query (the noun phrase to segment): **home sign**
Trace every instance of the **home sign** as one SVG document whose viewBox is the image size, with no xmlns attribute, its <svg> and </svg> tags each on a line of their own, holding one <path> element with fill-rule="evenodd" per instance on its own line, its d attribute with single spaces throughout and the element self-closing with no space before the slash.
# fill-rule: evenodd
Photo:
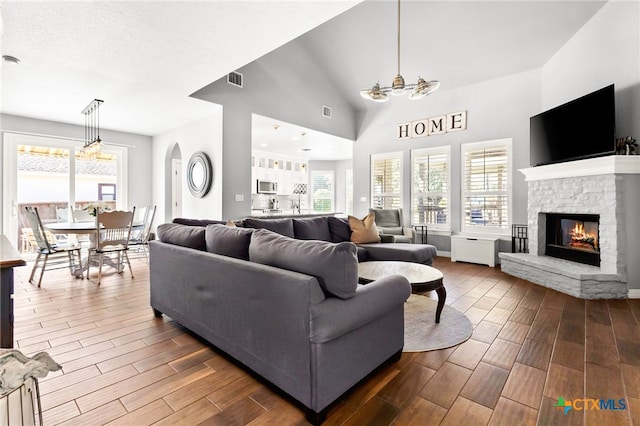
<svg viewBox="0 0 640 426">
<path fill-rule="evenodd" d="M 466 130 L 466 111 L 462 111 L 439 116 L 430 117 L 425 119 L 401 124 L 397 126 L 397 139 L 399 140 L 423 137 L 457 131 Z"/>
</svg>

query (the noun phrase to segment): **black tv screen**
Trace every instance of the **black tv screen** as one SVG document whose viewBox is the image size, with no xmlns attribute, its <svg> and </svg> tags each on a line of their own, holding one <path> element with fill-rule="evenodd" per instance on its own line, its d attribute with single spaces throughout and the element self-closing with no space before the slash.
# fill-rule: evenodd
<svg viewBox="0 0 640 426">
<path fill-rule="evenodd" d="M 530 166 L 536 166 L 586 158 L 615 154 L 615 116 L 614 85 L 610 85 L 530 118 Z"/>
</svg>

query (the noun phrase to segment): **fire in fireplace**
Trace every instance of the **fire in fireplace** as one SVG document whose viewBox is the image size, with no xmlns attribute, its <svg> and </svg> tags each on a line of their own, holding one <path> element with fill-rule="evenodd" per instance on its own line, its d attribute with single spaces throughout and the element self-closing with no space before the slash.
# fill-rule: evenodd
<svg viewBox="0 0 640 426">
<path fill-rule="evenodd" d="M 595 266 L 600 266 L 599 229 L 599 215 L 577 214 L 568 214 L 546 213 L 546 240 L 545 255 Z"/>
</svg>

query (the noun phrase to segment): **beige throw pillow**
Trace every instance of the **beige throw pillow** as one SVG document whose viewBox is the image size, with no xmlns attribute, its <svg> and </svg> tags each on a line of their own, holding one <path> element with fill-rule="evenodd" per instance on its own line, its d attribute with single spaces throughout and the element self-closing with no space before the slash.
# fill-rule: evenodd
<svg viewBox="0 0 640 426">
<path fill-rule="evenodd" d="M 230 220 L 227 220 L 226 225 L 226 226 L 233 227 L 237 227 L 237 226 L 234 221 Z"/>
<path fill-rule="evenodd" d="M 380 238 L 378 229 L 375 223 L 375 214 L 371 212 L 361 220 L 353 216 L 348 216 L 348 221 L 351 231 L 351 242 L 358 244 L 365 243 L 376 243 L 380 242 Z"/>
</svg>

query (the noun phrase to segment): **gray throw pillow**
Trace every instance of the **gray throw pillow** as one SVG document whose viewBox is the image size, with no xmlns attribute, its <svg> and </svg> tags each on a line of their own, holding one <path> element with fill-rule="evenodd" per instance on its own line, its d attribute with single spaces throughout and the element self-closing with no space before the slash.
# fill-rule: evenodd
<svg viewBox="0 0 640 426">
<path fill-rule="evenodd" d="M 313 218 L 307 218 L 293 219 L 293 223 L 295 238 L 303 240 L 319 240 L 331 242 L 332 240 L 327 217 L 317 217 Z"/>
<path fill-rule="evenodd" d="M 356 251 L 356 246 L 351 242 L 334 243 L 311 240 L 299 240 L 288 238 L 266 230 L 256 230 L 251 237 L 251 243 L 249 247 L 249 256 L 251 261 L 302 273 L 316 277 L 325 294 L 343 299 L 349 299 L 355 295 L 358 279 L 358 273 Z"/>
<path fill-rule="evenodd" d="M 227 225 L 213 224 L 206 227 L 205 235 L 206 249 L 208 252 L 245 260 L 249 260 L 249 246 L 253 229 L 228 226 Z"/>
<path fill-rule="evenodd" d="M 350 241 L 351 235 L 351 230 L 347 218 L 333 217 L 331 216 L 327 218 L 330 231 L 332 237 L 331 241 L 335 243 L 340 242 Z"/>
<path fill-rule="evenodd" d="M 157 230 L 157 234 L 160 241 L 176 245 L 192 248 L 203 251 L 206 251 L 205 234 L 205 228 L 200 226 L 193 226 L 171 223 L 166 223 L 158 226 Z"/>
<path fill-rule="evenodd" d="M 294 233 L 293 222 L 291 218 L 272 219 L 246 218 L 243 223 L 246 228 L 266 229 L 291 238 L 294 238 Z"/>
</svg>

